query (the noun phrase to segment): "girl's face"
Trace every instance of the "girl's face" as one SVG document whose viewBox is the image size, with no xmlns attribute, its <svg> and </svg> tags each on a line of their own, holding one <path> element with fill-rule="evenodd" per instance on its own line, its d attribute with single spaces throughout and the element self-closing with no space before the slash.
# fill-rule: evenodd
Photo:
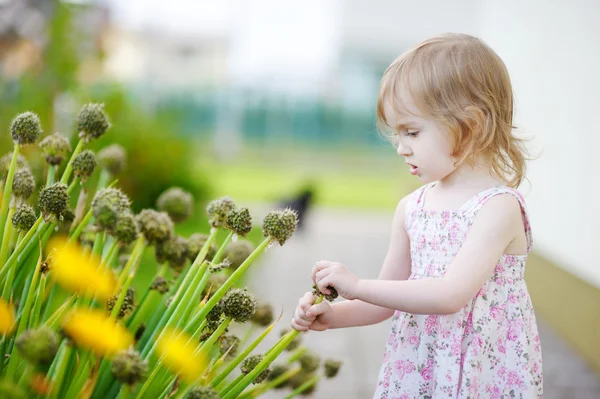
<svg viewBox="0 0 600 399">
<path fill-rule="evenodd" d="M 397 150 L 398 155 L 403 156 L 411 173 L 419 178 L 422 183 L 428 183 L 441 180 L 445 178 L 456 170 L 455 164 L 456 160 L 452 155 L 452 145 L 449 133 L 444 130 L 432 120 L 422 116 L 409 97 L 403 97 L 403 103 L 409 113 L 398 113 L 389 109 L 390 113 L 386 112 L 387 121 L 395 121 L 397 126 L 394 133 L 393 143 Z"/>
</svg>

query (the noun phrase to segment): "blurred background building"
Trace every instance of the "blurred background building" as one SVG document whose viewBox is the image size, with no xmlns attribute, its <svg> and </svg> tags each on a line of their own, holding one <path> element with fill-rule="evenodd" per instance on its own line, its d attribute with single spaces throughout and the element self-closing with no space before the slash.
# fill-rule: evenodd
<svg viewBox="0 0 600 399">
<path fill-rule="evenodd" d="M 527 182 L 520 188 L 528 201 L 534 231 L 535 252 L 528 267 L 527 281 L 540 318 L 594 371 L 600 373 L 600 270 L 595 250 L 600 224 L 596 175 L 600 170 L 600 158 L 595 153 L 600 143 L 595 114 L 600 90 L 600 26 L 595 22 L 600 13 L 600 3 L 594 0 L 488 1 L 308 0 L 300 3 L 269 0 L 95 0 L 0 0 L 0 124 L 6 128 L 15 113 L 31 108 L 40 113 L 46 129 L 74 134 L 70 121 L 82 101 L 105 101 L 116 126 L 113 138 L 130 149 L 131 168 L 146 176 L 123 176 L 123 182 L 141 208 L 174 180 L 204 199 L 226 193 L 250 203 L 273 203 L 291 195 L 309 181 L 316 189 L 315 202 L 324 209 L 342 209 L 360 216 L 374 212 L 390 216 L 399 198 L 419 185 L 406 172 L 390 147 L 375 131 L 375 107 L 379 80 L 386 67 L 404 50 L 431 35 L 452 30 L 481 36 L 505 60 L 513 81 L 517 107 L 516 122 L 520 133 L 533 138 L 529 147 L 536 160 L 531 162 Z M 292 305 L 304 289 L 286 291 Z M 600 396 L 600 388 L 591 385 L 584 389 Z M 0 143 L 7 153 L 9 138 L 5 134 Z M 376 352 L 369 361 L 376 368 L 380 355 Z M 383 259 L 382 248 L 373 258 Z"/>
</svg>

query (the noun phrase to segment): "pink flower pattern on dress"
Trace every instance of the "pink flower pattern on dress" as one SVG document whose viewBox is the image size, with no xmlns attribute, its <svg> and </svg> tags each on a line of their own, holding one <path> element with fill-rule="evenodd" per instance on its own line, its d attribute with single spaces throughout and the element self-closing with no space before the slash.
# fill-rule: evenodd
<svg viewBox="0 0 600 399">
<path fill-rule="evenodd" d="M 523 278 L 527 255 L 504 255 L 499 260 L 492 275 L 471 301 L 457 313 L 449 315 L 416 315 L 395 311 L 375 392 L 374 399 L 454 398 L 464 399 L 503 398 L 543 398 L 542 355 L 535 315 L 527 288 Z M 516 197 L 521 205 L 529 252 L 532 245 L 531 232 L 524 200 L 519 192 L 508 187 L 500 186 L 478 193 L 459 209 L 450 211 L 427 210 L 422 207 L 426 191 L 434 184 L 428 184 L 415 191 L 406 211 L 406 229 L 411 243 L 412 279 L 442 277 L 463 243 L 477 213 L 487 200 L 495 195 L 508 194 Z"/>
</svg>

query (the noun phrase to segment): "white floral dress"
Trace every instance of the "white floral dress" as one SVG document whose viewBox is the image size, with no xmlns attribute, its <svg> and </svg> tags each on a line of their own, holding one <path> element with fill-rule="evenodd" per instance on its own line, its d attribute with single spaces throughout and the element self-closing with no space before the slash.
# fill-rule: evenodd
<svg viewBox="0 0 600 399">
<path fill-rule="evenodd" d="M 472 300 L 458 312 L 450 315 L 415 315 L 398 311 L 394 315 L 374 398 L 379 399 L 445 398 L 493 399 L 506 398 L 542 398 L 542 361 L 540 341 L 532 303 L 523 277 L 527 256 L 503 254 L 499 260 L 491 277 Z M 495 187 L 479 193 L 466 202 L 460 209 L 451 211 L 423 209 L 424 195 L 434 182 L 415 190 L 407 207 L 405 227 L 410 239 L 412 267 L 410 279 L 435 278 L 443 275 L 462 245 L 478 211 L 490 197 L 501 194 L 510 194 L 516 197 L 521 205 L 529 252 L 533 243 L 524 200 L 518 191 L 504 186 Z"/>
</svg>

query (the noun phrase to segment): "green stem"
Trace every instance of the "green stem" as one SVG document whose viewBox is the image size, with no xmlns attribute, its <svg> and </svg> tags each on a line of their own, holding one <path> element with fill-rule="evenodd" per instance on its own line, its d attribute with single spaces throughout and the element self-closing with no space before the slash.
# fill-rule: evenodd
<svg viewBox="0 0 600 399">
<path fill-rule="evenodd" d="M 10 236 L 14 227 L 12 224 L 12 218 L 15 212 L 16 208 L 13 206 L 11 206 L 8 212 L 8 216 L 4 228 L 4 235 L 2 236 L 2 240 L 0 252 L 0 264 L 5 264 L 9 249 Z"/>
<path fill-rule="evenodd" d="M 46 185 L 44 186 L 48 187 L 54 184 L 55 177 L 56 171 L 57 166 L 51 165 L 50 164 L 47 173 Z"/>
<path fill-rule="evenodd" d="M 47 275 L 45 274 L 41 274 L 40 281 L 35 297 L 35 300 L 32 313 L 30 319 L 29 327 L 34 328 L 39 325 L 42 302 L 44 301 L 44 296 L 46 287 Z"/>
<path fill-rule="evenodd" d="M 46 225 L 41 225 L 43 221 L 43 217 L 41 215 L 23 238 L 19 243 L 4 265 L 0 268 L 0 282 L 4 277 L 5 273 L 7 273 L 11 266 L 15 264 L 19 258 L 24 249 L 30 245 L 30 242 L 35 233 L 39 230 L 40 234 L 44 234 Z"/>
<path fill-rule="evenodd" d="M 209 353 L 217 339 L 221 336 L 232 321 L 232 317 L 227 317 L 211 335 L 200 347 L 197 352 Z"/>
<path fill-rule="evenodd" d="M 295 350 L 295 351 L 291 353 L 287 360 L 290 364 L 294 362 L 300 358 L 303 354 L 307 352 L 308 349 L 306 347 L 302 347 Z"/>
<path fill-rule="evenodd" d="M 121 287 L 130 274 L 132 269 L 136 266 L 146 246 L 145 239 L 144 235 L 140 235 L 137 240 L 135 244 L 134 248 L 128 260 L 123 269 L 119 275 L 117 283 L 117 287 Z"/>
<path fill-rule="evenodd" d="M 111 320 L 116 320 L 129 288 L 132 282 L 137 264 L 145 247 L 145 239 L 143 235 L 140 235 L 131 256 L 125 266 L 121 275 L 125 277 L 125 281 L 117 285 L 121 290 L 117 300 L 111 312 L 110 317 Z"/>
<path fill-rule="evenodd" d="M 78 239 L 83 230 L 87 225 L 91 219 L 93 215 L 93 209 L 90 208 L 83 218 L 82 220 L 77 226 L 75 230 L 69 239 L 69 242 L 76 242 Z"/>
<path fill-rule="evenodd" d="M 219 392 L 219 398 L 224 398 L 236 385 L 242 381 L 245 376 L 244 374 L 240 374 L 239 376 L 235 378 L 233 382 L 228 385 L 220 391 Z"/>
<path fill-rule="evenodd" d="M 83 147 L 83 140 L 79 140 L 78 144 L 74 150 L 62 176 L 60 182 L 66 184 L 68 181 L 73 170 L 72 163 L 75 157 L 82 151 Z"/>
<path fill-rule="evenodd" d="M 15 143 L 7 177 L 5 183 L 4 190 L 2 198 L 2 202 L 0 206 L 0 236 L 3 236 L 4 232 L 4 227 L 9 207 L 9 203 L 11 196 L 12 192 L 12 188 L 14 176 L 16 169 L 17 159 L 19 154 L 20 148 L 19 144 Z"/>
<path fill-rule="evenodd" d="M 314 385 L 321 379 L 321 375 L 315 375 L 307 381 L 294 390 L 288 395 L 283 399 L 291 399 L 302 393 Z"/>
<path fill-rule="evenodd" d="M 61 305 L 61 306 L 43 323 L 52 329 L 58 329 L 60 321 L 65 312 L 70 309 L 72 305 L 77 301 L 78 295 L 73 293 L 66 302 Z"/>
<path fill-rule="evenodd" d="M 300 367 L 296 367 L 285 372 L 281 375 L 274 379 L 270 381 L 257 385 L 251 389 L 243 393 L 239 399 L 250 399 L 255 398 L 271 389 L 275 388 L 300 372 L 303 369 Z"/>
</svg>

